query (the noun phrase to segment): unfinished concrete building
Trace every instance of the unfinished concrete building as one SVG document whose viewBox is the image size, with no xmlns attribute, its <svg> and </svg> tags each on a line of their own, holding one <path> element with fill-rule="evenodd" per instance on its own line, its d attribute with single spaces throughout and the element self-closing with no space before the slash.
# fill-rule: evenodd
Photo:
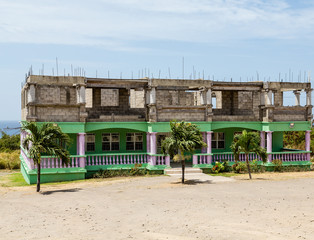
<svg viewBox="0 0 314 240">
<path fill-rule="evenodd" d="M 261 140 L 261 146 L 267 148 L 269 165 L 275 159 L 280 159 L 286 163 L 307 164 L 310 159 L 310 134 L 312 118 L 311 83 L 271 82 L 226 82 L 203 80 L 146 79 L 108 79 L 100 78 L 37 76 L 32 75 L 28 77 L 22 90 L 22 121 L 55 122 L 71 137 L 72 143 L 68 148 L 72 156 L 70 166 L 61 166 L 59 160 L 48 156 L 43 158 L 43 181 L 51 181 L 83 178 L 101 169 L 112 169 L 133 167 L 136 162 L 151 170 L 161 170 L 171 166 L 171 159 L 167 156 L 160 155 L 160 143 L 170 132 L 169 121 L 174 120 L 182 120 L 196 123 L 203 133 L 204 140 L 209 146 L 205 149 L 200 149 L 190 157 L 194 167 L 210 168 L 213 161 L 227 160 L 231 163 L 235 160 L 230 148 L 234 135 L 244 129 L 260 132 Z M 306 141 L 306 149 L 299 150 L 283 149 L 283 131 L 305 131 Z M 27 154 L 26 150 L 22 149 L 22 172 L 29 183 L 35 182 L 34 164 Z M 288 92 L 293 92 L 295 97 L 295 106 L 284 106 L 284 96 Z M 305 94 L 305 104 L 301 105 L 301 93 Z M 249 158 L 256 159 L 256 155 L 252 153 Z M 26 133 L 21 133 L 22 140 Z"/>
</svg>

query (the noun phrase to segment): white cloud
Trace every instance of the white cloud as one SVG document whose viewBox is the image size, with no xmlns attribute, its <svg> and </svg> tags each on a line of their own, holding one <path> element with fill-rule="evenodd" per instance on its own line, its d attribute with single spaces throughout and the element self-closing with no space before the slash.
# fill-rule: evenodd
<svg viewBox="0 0 314 240">
<path fill-rule="evenodd" d="M 140 47 L 137 41 L 165 40 L 195 42 L 226 42 L 238 39 L 249 39 L 264 38 L 275 39 L 314 38 L 314 8 L 312 7 L 294 9 L 286 2 L 282 0 L 271 1 L 253 0 L 226 1 L 220 0 L 110 0 L 78 1 L 71 0 L 65 1 L 41 0 L 0 0 L 0 42 L 69 44 L 98 45 L 111 49 L 131 51 Z"/>
</svg>

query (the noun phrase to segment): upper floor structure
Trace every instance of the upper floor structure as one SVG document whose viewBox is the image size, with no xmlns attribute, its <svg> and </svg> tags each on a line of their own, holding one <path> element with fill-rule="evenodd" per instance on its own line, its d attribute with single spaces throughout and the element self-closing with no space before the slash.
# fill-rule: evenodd
<svg viewBox="0 0 314 240">
<path fill-rule="evenodd" d="M 43 122 L 47 121 L 60 122 L 167 122 L 175 119 L 196 122 L 229 121 L 250 121 L 269 122 L 292 121 L 312 121 L 311 83 L 279 82 L 228 82 L 204 80 L 164 79 L 120 79 L 92 78 L 65 76 L 49 76 L 31 75 L 27 79 L 22 89 L 21 98 L 22 120 Z M 295 106 L 284 106 L 284 96 L 285 92 L 293 92 L 295 99 Z M 305 105 L 301 106 L 301 92 L 305 92 Z"/>
</svg>

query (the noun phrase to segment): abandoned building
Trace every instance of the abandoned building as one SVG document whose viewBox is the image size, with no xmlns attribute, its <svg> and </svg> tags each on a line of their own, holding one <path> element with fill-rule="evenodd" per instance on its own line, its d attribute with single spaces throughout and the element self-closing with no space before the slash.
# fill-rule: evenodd
<svg viewBox="0 0 314 240">
<path fill-rule="evenodd" d="M 32 75 L 27 78 L 22 90 L 21 105 L 22 121 L 49 122 L 55 122 L 70 136 L 72 143 L 68 148 L 71 155 L 71 164 L 67 166 L 61 165 L 60 160 L 50 156 L 43 156 L 41 161 L 42 171 L 42 182 L 82 179 L 101 169 L 112 169 L 129 168 L 138 163 L 151 171 L 160 171 L 171 166 L 172 162 L 169 156 L 162 155 L 160 151 L 161 142 L 170 132 L 169 120 L 185 120 L 196 124 L 202 130 L 204 141 L 208 144 L 207 148 L 200 149 L 191 156 L 191 163 L 193 167 L 210 168 L 213 162 L 225 160 L 233 163 L 234 157 L 230 149 L 234 135 L 245 129 L 259 132 L 261 137 L 261 146 L 267 149 L 269 165 L 275 159 L 280 159 L 287 164 L 308 164 L 310 160 L 310 133 L 312 121 L 311 83 L 275 82 L 228 82 L 204 80 L 156 79 L 118 79 L 75 77 L 69 76 L 48 76 Z M 283 143 L 283 131 L 305 131 L 306 148 L 301 150 L 285 149 Z M 21 167 L 23 175 L 28 183 L 36 183 L 36 174 L 35 167 L 26 150 L 21 147 Z M 295 106 L 284 106 L 284 96 L 287 92 L 294 93 L 295 99 Z M 301 96 L 305 97 L 305 104 L 301 105 Z M 249 159 L 257 159 L 256 155 L 252 153 Z M 22 141 L 27 133 L 21 132 Z"/>
</svg>

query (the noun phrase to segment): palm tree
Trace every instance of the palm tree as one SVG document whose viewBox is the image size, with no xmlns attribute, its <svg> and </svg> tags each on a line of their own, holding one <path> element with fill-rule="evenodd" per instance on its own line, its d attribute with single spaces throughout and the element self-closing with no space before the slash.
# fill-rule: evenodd
<svg viewBox="0 0 314 240">
<path fill-rule="evenodd" d="M 184 183 L 184 179 L 185 161 L 186 157 L 183 155 L 188 152 L 194 152 L 196 148 L 207 147 L 206 143 L 204 143 L 202 139 L 202 135 L 200 131 L 196 125 L 182 121 L 181 122 L 171 121 L 170 124 L 171 132 L 171 136 L 166 138 L 162 143 L 161 150 L 163 154 L 168 154 L 172 157 L 174 161 L 181 162 L 182 170 L 182 183 Z"/>
<path fill-rule="evenodd" d="M 34 122 L 22 122 L 21 130 L 25 131 L 28 133 L 26 137 L 22 143 L 22 146 L 27 149 L 30 156 L 33 160 L 37 168 L 37 192 L 41 191 L 40 190 L 40 182 L 41 166 L 40 168 L 41 160 L 41 155 L 46 154 L 54 156 L 61 159 L 63 164 L 68 164 L 70 159 L 69 153 L 61 144 L 67 144 L 71 141 L 67 134 L 63 133 L 59 126 L 55 124 L 51 123 L 44 123 L 41 127 Z"/>
<path fill-rule="evenodd" d="M 250 167 L 248 157 L 249 153 L 252 152 L 256 153 L 262 160 L 264 162 L 266 162 L 267 156 L 266 149 L 260 147 L 260 141 L 261 141 L 260 137 L 257 132 L 248 132 L 244 130 L 243 129 L 242 134 L 239 134 L 235 135 L 233 141 L 231 145 L 231 148 L 234 154 L 236 162 L 237 160 L 238 162 L 240 153 L 243 152 L 245 153 L 245 158 L 248 170 L 250 180 L 251 179 L 252 179 Z"/>
</svg>

